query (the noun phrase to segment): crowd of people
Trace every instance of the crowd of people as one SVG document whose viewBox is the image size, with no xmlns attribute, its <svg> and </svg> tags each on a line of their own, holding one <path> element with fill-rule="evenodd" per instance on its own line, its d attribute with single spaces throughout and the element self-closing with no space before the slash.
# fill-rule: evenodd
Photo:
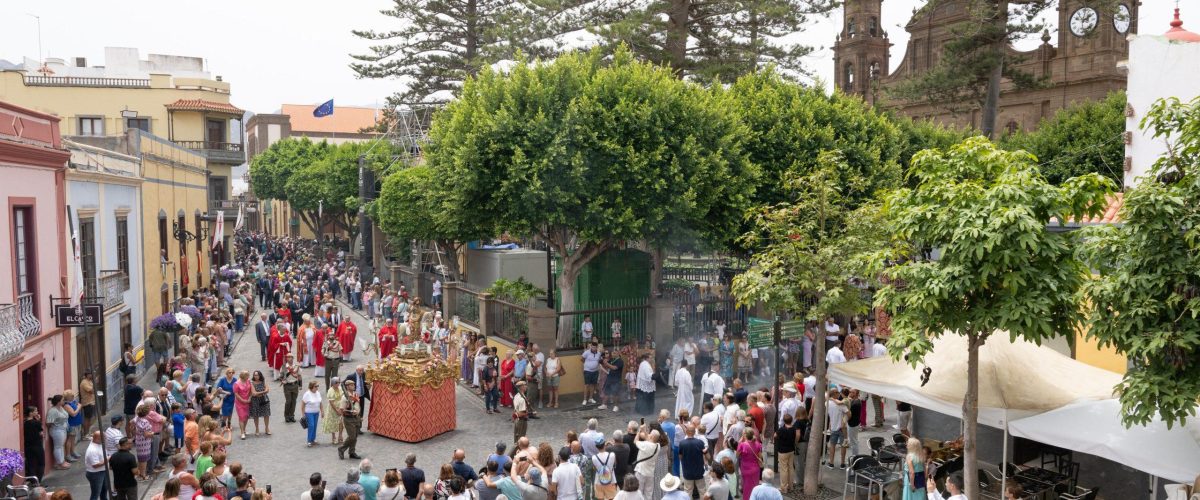
<svg viewBox="0 0 1200 500">
<path fill-rule="evenodd" d="M 360 460 L 333 489 L 320 474 L 313 474 L 303 500 L 400 500 L 588 500 L 776 500 L 798 487 L 805 445 L 811 438 L 825 440 L 823 466 L 846 469 L 846 457 L 859 455 L 858 432 L 868 427 L 868 407 L 874 407 L 875 427 L 883 426 L 883 401 L 848 388 L 827 387 L 827 433 L 811 436 L 812 397 L 817 389 L 813 367 L 815 335 L 828 335 L 826 358 L 831 364 L 883 354 L 883 341 L 868 322 L 855 323 L 847 332 L 830 319 L 781 349 L 783 370 L 795 374 L 791 379 L 775 374 L 773 352 L 753 348 L 718 320 L 705 335 L 677 340 L 660 359 L 652 342 L 619 341 L 619 323 L 604 340 L 593 332 L 589 316 L 582 323 L 589 341 L 580 356 L 585 387 L 583 404 L 615 412 L 632 400 L 635 412 L 649 416 L 604 433 L 594 418 L 581 431 L 569 430 L 557 449 L 549 443 L 530 443 L 527 424 L 542 410 L 560 408 L 558 389 L 566 369 L 556 350 L 523 340 L 503 354 L 481 336 L 451 332 L 440 310 L 440 282 L 436 282 L 430 307 L 411 295 L 403 284 L 363 276 L 338 253 L 302 240 L 245 233 L 236 237 L 236 264 L 212 271 L 214 287 L 193 291 L 178 307 L 194 319 L 175 341 L 157 331 L 147 336 L 146 355 L 158 387 L 141 388 L 132 346 L 126 346 L 120 369 L 126 376 L 121 414 L 110 416 L 107 430 L 91 432 L 82 456 L 76 445 L 97 417 L 95 381 L 85 372 L 78 389 L 52 397 L 44 423 L 36 408 L 26 411 L 26 443 L 42 443 L 41 432 L 51 436 L 52 451 L 26 457 L 27 473 L 40 476 L 47 457 L 61 470 L 82 459 L 94 500 L 110 495 L 124 499 L 139 498 L 139 483 L 165 471 L 167 480 L 155 500 L 266 500 L 272 492 L 255 484 L 248 465 L 232 460 L 236 441 L 272 436 L 270 398 L 282 392 L 284 422 L 301 422 L 309 448 L 325 433 L 340 457 Z M 466 464 L 467 450 L 458 450 L 427 479 L 410 454 L 402 467 L 378 475 L 355 448 L 372 394 L 363 363 L 417 339 L 430 344 L 447 356 L 460 356 L 462 382 L 480 391 L 487 415 L 505 413 L 513 420 L 513 435 L 474 467 Z M 908 439 L 901 490 L 891 498 L 938 498 L 920 440 Z M 234 368 L 227 363 L 235 334 L 253 328 L 262 366 Z M 364 343 L 343 305 L 362 313 L 380 327 Z M 675 390 L 674 408 L 656 410 L 654 395 L 661 384 Z M 911 436 L 910 406 L 896 402 L 901 434 Z M 945 481 L 951 495 L 962 491 L 961 478 Z M 778 471 L 765 467 L 775 455 Z"/>
</svg>

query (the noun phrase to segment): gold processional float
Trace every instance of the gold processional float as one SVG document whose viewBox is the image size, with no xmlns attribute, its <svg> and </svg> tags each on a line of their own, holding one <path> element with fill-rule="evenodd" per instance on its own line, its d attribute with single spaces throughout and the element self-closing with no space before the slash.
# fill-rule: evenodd
<svg viewBox="0 0 1200 500">
<path fill-rule="evenodd" d="M 456 317 L 452 322 L 451 334 L 443 356 L 440 346 L 420 341 L 425 335 L 408 335 L 409 331 L 429 333 L 434 317 L 430 311 L 419 316 L 420 320 L 401 325 L 398 338 L 415 340 L 407 343 L 401 342 L 387 358 L 378 358 L 378 327 L 373 324 L 371 330 L 372 343 L 363 348 L 364 355 L 374 354 L 375 360 L 368 363 L 365 370 L 367 380 L 371 385 L 371 397 L 368 422 L 368 429 L 373 433 L 406 442 L 420 442 L 456 428 L 456 379 L 461 375 L 458 354 L 462 334 Z"/>
</svg>

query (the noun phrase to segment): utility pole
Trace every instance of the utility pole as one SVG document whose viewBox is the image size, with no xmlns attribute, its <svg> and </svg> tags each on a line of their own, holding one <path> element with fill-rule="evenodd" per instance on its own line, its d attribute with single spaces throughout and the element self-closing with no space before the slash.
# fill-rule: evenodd
<svg viewBox="0 0 1200 500">
<path fill-rule="evenodd" d="M 360 155 L 358 159 L 359 173 L 359 195 L 360 199 L 359 218 L 361 249 L 359 255 L 359 267 L 362 276 L 368 280 L 374 275 L 373 262 L 373 246 L 372 223 L 364 208 L 366 204 L 374 198 L 374 186 L 375 182 L 374 173 L 366 164 L 365 155 Z"/>
</svg>

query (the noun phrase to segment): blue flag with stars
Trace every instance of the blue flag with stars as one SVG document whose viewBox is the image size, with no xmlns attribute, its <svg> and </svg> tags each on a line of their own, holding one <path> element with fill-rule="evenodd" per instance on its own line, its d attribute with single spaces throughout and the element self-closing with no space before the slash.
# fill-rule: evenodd
<svg viewBox="0 0 1200 500">
<path fill-rule="evenodd" d="M 320 105 L 314 109 L 313 113 L 314 117 L 323 117 L 331 115 L 334 113 L 334 100 L 330 98 L 330 100 Z"/>
</svg>

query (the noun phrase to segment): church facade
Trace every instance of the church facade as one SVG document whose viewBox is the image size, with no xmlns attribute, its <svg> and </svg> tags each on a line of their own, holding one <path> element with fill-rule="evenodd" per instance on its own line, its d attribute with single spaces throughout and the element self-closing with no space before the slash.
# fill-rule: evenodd
<svg viewBox="0 0 1200 500">
<path fill-rule="evenodd" d="M 1057 9 L 1057 45 L 1051 45 L 1051 34 L 1043 32 L 1041 45 L 1031 51 L 1019 51 L 1010 47 L 1008 56 L 1018 61 L 1018 69 L 1044 81 L 1037 89 L 1017 89 L 1006 80 L 1001 94 L 997 130 L 1000 134 L 1034 129 L 1041 120 L 1074 103 L 1103 99 L 1108 93 L 1126 88 L 1126 74 L 1117 64 L 1127 59 L 1128 49 L 1127 35 L 1136 32 L 1138 1 L 1122 0 L 1114 12 L 1103 12 L 1077 0 L 1062 0 Z M 955 106 L 904 101 L 891 95 L 887 89 L 899 82 L 927 72 L 937 64 L 944 44 L 953 38 L 955 25 L 972 19 L 967 10 L 970 0 L 931 0 L 914 14 L 905 27 L 910 37 L 897 69 L 889 74 L 891 45 L 881 17 L 881 0 L 845 0 L 842 30 L 834 44 L 835 84 L 843 93 L 859 95 L 868 102 L 915 119 L 934 121 L 957 128 L 979 128 L 981 113 L 977 103 L 961 103 Z"/>
</svg>

